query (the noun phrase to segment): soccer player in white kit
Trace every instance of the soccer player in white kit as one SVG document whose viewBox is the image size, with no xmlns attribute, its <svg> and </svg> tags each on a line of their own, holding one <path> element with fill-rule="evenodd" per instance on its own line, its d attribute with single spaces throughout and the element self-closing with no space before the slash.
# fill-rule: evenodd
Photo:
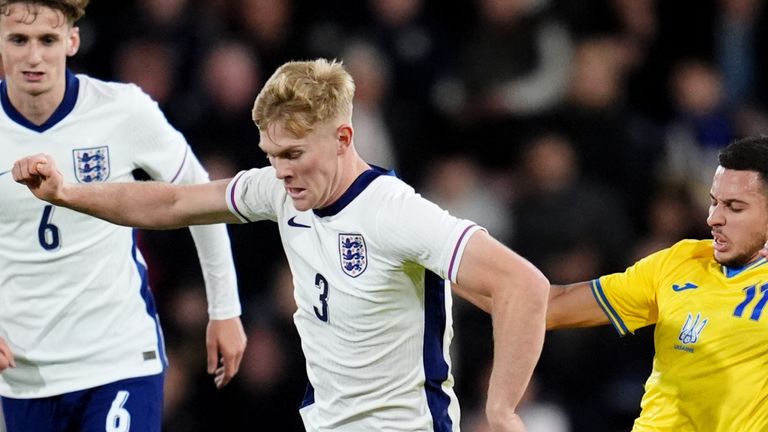
<svg viewBox="0 0 768 432">
<path fill-rule="evenodd" d="M 0 51 L 6 77 L 0 86 L 0 387 L 8 432 L 51 431 L 160 431 L 164 372 L 166 364 L 162 333 L 148 284 L 147 267 L 137 247 L 134 230 L 39 201 L 25 188 L 13 182 L 9 172 L 14 160 L 34 150 L 55 155 L 67 180 L 80 183 L 133 182 L 132 171 L 141 169 L 157 180 L 173 183 L 201 183 L 209 180 L 182 135 L 169 124 L 155 102 L 134 85 L 102 82 L 84 75 L 75 75 L 66 69 L 66 58 L 77 53 L 80 40 L 75 22 L 84 12 L 88 0 L 1 0 L 0 5 Z M 218 386 L 226 384 L 236 372 L 245 346 L 235 274 L 226 227 L 220 224 L 192 229 L 206 282 L 210 316 L 208 368 Z"/>
<path fill-rule="evenodd" d="M 50 155 L 34 155 L 15 162 L 12 176 L 29 187 L 39 198 L 128 226 L 163 228 L 220 222 L 232 223 L 270 220 L 277 223 L 293 277 L 297 306 L 294 318 L 305 354 L 309 386 L 300 411 L 307 431 L 459 431 L 459 407 L 453 389 L 449 348 L 451 337 L 451 283 L 459 284 L 464 292 L 491 297 L 496 359 L 489 385 L 486 412 L 493 431 L 525 431 L 515 409 L 528 382 L 542 346 L 548 281 L 536 268 L 469 221 L 457 219 L 425 199 L 388 171 L 368 165 L 355 151 L 351 121 L 354 82 L 339 62 L 322 60 L 288 63 L 280 67 L 257 96 L 253 114 L 270 167 L 242 172 L 232 179 L 200 185 L 136 184 L 67 185 Z"/>
</svg>

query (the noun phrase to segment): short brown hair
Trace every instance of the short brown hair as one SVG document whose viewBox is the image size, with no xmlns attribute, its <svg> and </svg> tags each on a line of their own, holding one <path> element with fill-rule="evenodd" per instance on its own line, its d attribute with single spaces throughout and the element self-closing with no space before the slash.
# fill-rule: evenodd
<svg viewBox="0 0 768 432">
<path fill-rule="evenodd" d="M 73 24 L 85 14 L 85 10 L 90 0 L 0 0 L 0 14 L 8 16 L 10 13 L 10 6 L 13 4 L 25 4 L 27 7 L 27 14 L 24 19 L 25 21 L 34 22 L 39 12 L 34 6 L 40 6 L 59 11 L 63 14 L 69 24 Z"/>
<path fill-rule="evenodd" d="M 351 115 L 355 85 L 351 76 L 343 67 L 341 62 L 335 60 L 318 59 L 310 61 L 294 61 L 285 63 L 269 78 L 256 98 L 252 113 L 254 122 L 261 132 L 267 132 L 270 125 L 280 123 L 286 130 L 297 138 L 301 138 L 312 132 L 316 124 L 335 118 L 340 115 Z"/>
</svg>

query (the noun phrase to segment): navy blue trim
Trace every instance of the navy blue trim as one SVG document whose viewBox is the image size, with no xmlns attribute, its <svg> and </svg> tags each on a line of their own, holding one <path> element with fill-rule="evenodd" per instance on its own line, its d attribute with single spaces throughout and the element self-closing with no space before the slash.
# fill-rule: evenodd
<svg viewBox="0 0 768 432">
<path fill-rule="evenodd" d="M 724 274 L 727 278 L 731 278 L 738 275 L 743 272 L 755 268 L 762 266 L 768 262 L 765 257 L 761 257 L 757 259 L 740 267 L 731 268 L 727 266 L 723 265 L 721 266 Z"/>
<path fill-rule="evenodd" d="M 67 70 L 65 74 L 66 84 L 65 93 L 62 102 L 48 119 L 42 125 L 36 125 L 30 121 L 15 109 L 8 96 L 7 86 L 5 81 L 0 82 L 0 102 L 4 111 L 12 121 L 24 127 L 40 133 L 44 132 L 54 126 L 66 117 L 74 108 L 77 101 L 79 90 L 79 80 L 74 74 Z"/>
<path fill-rule="evenodd" d="M 321 217 L 331 216 L 337 214 L 355 199 L 373 180 L 382 175 L 397 176 L 393 170 L 388 170 L 375 166 L 371 165 L 371 169 L 365 171 L 358 176 L 352 184 L 339 199 L 330 205 L 323 208 L 313 210 L 314 214 Z"/>
<path fill-rule="evenodd" d="M 593 289 L 591 290 L 596 300 L 616 329 L 622 337 L 630 331 L 620 316 L 609 302 L 607 297 L 604 292 L 602 285 L 599 279 L 594 279 L 592 285 Z"/>
<path fill-rule="evenodd" d="M 314 392 L 314 388 L 311 383 L 308 382 L 306 388 L 304 397 L 300 405 L 300 409 L 304 408 L 315 403 Z"/>
<path fill-rule="evenodd" d="M 164 371 L 168 365 L 165 351 L 164 340 L 153 296 L 149 287 L 148 280 L 148 272 L 146 267 L 138 260 L 137 253 L 137 238 L 138 230 L 134 229 L 133 232 L 132 257 L 137 267 L 141 281 L 140 294 L 145 303 L 147 313 L 154 320 L 158 344 L 158 351 Z"/>
<path fill-rule="evenodd" d="M 425 379 L 425 389 L 427 401 L 433 421 L 434 432 L 452 432 L 452 420 L 448 411 L 451 399 L 442 388 L 443 383 L 448 380 L 449 372 L 449 367 L 444 356 L 444 349 L 443 342 L 446 329 L 446 313 L 445 280 L 430 271 L 425 271 L 425 322 L 423 356 Z"/>
<path fill-rule="evenodd" d="M 725 266 L 724 265 L 725 274 L 727 278 L 731 278 L 739 274 L 749 267 L 749 265 L 740 267 L 736 268 L 733 268 Z"/>
</svg>

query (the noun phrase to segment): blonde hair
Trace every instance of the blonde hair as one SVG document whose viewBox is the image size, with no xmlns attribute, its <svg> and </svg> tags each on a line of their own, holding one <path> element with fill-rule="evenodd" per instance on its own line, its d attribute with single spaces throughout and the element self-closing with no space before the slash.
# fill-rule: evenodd
<svg viewBox="0 0 768 432">
<path fill-rule="evenodd" d="M 22 20 L 24 22 L 34 22 L 39 13 L 38 7 L 46 7 L 61 12 L 70 25 L 85 15 L 85 10 L 90 0 L 0 0 L 0 14 L 10 16 L 10 6 L 13 4 L 24 4 L 26 7 L 26 14 Z"/>
<path fill-rule="evenodd" d="M 351 116 L 355 85 L 351 76 L 343 67 L 341 62 L 335 60 L 318 59 L 310 61 L 294 61 L 285 63 L 269 78 L 256 98 L 252 112 L 253 120 L 260 131 L 268 133 L 271 125 L 279 124 L 297 138 L 301 138 L 312 132 L 316 125 L 341 115 Z"/>
</svg>

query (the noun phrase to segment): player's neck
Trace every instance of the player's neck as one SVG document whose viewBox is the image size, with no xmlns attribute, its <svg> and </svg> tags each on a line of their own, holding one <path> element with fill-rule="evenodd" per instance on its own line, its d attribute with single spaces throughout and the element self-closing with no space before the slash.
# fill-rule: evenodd
<svg viewBox="0 0 768 432">
<path fill-rule="evenodd" d="M 23 116 L 32 123 L 39 126 L 46 122 L 60 105 L 64 97 L 66 86 L 64 82 L 47 92 L 35 95 L 18 90 L 11 85 L 7 86 L 8 92 L 8 96 L 13 107 Z"/>
<path fill-rule="evenodd" d="M 354 159 L 354 160 L 342 165 L 345 167 L 342 170 L 333 194 L 323 207 L 333 204 L 345 193 L 362 173 L 372 168 L 355 153 L 354 155 L 348 155 Z"/>
</svg>

